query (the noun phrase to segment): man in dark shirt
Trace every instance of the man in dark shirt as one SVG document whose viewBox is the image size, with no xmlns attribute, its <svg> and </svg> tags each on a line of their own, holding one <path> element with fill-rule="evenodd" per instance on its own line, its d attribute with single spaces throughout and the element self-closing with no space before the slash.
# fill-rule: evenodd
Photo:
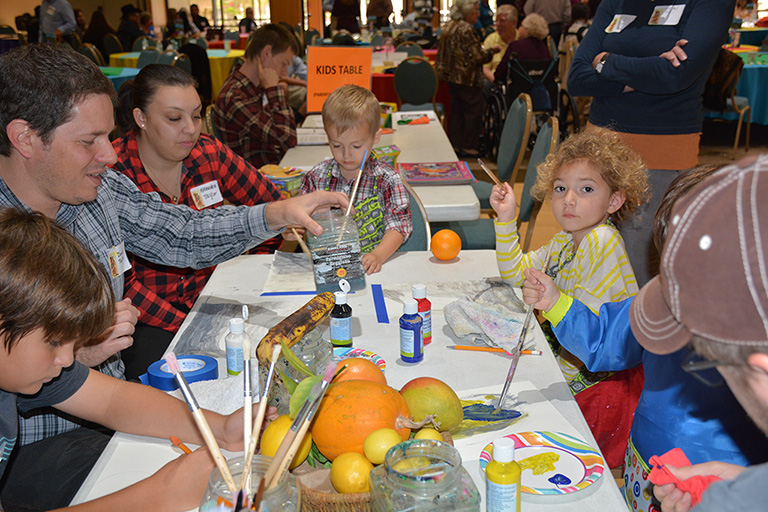
<svg viewBox="0 0 768 512">
<path fill-rule="evenodd" d="M 254 12 L 252 7 L 247 7 L 245 13 L 245 17 L 239 23 L 239 33 L 249 33 L 258 28 L 254 19 Z"/>
<path fill-rule="evenodd" d="M 145 35 L 139 26 L 139 16 L 141 12 L 131 4 L 126 4 L 121 8 L 122 14 L 121 22 L 118 29 L 117 34 L 124 50 L 128 52 L 132 50 L 132 45 L 137 38 Z"/>
<path fill-rule="evenodd" d="M 190 5 L 190 10 L 191 20 L 194 25 L 202 32 L 208 29 L 210 26 L 208 19 L 206 17 L 200 16 L 199 12 L 199 8 L 197 4 Z"/>
</svg>

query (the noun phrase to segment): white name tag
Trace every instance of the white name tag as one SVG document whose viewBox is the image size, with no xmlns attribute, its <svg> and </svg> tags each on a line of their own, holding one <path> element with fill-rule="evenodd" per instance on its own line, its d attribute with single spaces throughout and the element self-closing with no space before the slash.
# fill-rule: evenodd
<svg viewBox="0 0 768 512">
<path fill-rule="evenodd" d="M 657 6 L 654 10 L 649 21 L 649 25 L 666 25 L 673 26 L 678 24 L 681 18 L 685 8 L 685 5 L 669 5 L 667 6 Z"/>
<path fill-rule="evenodd" d="M 223 197 L 217 181 L 211 181 L 198 186 L 191 189 L 191 195 L 194 203 L 198 210 L 223 202 Z"/>
<path fill-rule="evenodd" d="M 630 15 L 616 14 L 610 24 L 606 27 L 605 32 L 608 33 L 619 33 L 636 19 L 636 15 Z"/>
<path fill-rule="evenodd" d="M 113 278 L 117 278 L 132 267 L 126 253 L 123 241 L 118 245 L 113 247 L 107 254 L 111 273 Z"/>
</svg>

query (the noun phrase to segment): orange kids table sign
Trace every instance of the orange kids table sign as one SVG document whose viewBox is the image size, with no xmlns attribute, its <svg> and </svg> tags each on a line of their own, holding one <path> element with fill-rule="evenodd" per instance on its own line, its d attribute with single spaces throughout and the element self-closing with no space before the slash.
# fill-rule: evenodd
<svg viewBox="0 0 768 512">
<path fill-rule="evenodd" d="M 308 50 L 308 77 L 307 108 L 308 112 L 320 112 L 326 98 L 338 87 L 348 84 L 358 85 L 370 90 L 371 86 L 371 69 L 372 47 L 357 48 L 353 47 L 318 47 L 310 46 Z"/>
</svg>

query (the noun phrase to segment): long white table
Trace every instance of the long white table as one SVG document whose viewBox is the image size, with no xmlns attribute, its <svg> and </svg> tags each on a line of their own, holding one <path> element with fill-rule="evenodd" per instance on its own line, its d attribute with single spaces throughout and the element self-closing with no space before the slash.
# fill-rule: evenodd
<svg viewBox="0 0 768 512">
<path fill-rule="evenodd" d="M 460 395 L 486 386 L 499 394 L 509 366 L 510 358 L 501 354 L 458 351 L 446 348 L 458 342 L 444 320 L 443 307 L 470 288 L 468 283 L 498 276 L 494 251 L 462 251 L 454 262 L 440 262 L 426 252 L 398 253 L 384 265 L 381 272 L 367 277 L 366 288 L 349 295 L 349 302 L 353 309 L 354 346 L 379 354 L 387 363 L 385 374 L 390 385 L 397 389 L 416 376 L 431 376 L 445 381 Z M 535 348 L 543 350 L 544 356 L 523 356 L 512 384 L 512 394 L 522 401 L 521 411 L 529 413 L 520 422 L 490 436 L 495 438 L 511 432 L 535 430 L 559 431 L 579 437 L 596 448 L 596 443 L 547 346 L 540 328 L 533 329 Z M 309 295 L 261 295 L 273 261 L 271 255 L 240 256 L 218 266 L 171 346 L 182 347 L 191 333 L 184 330 L 196 323 L 209 321 L 213 305 L 227 303 L 232 307 L 239 303 L 251 305 L 251 321 L 265 328 L 270 327 L 306 302 Z M 96 498 L 124 487 L 147 476 L 178 455 L 168 441 L 118 433 L 113 438 L 75 498 L 73 504 Z M 404 364 L 399 357 L 399 334 L 397 321 L 402 312 L 401 298 L 410 294 L 410 285 L 424 282 L 433 305 L 433 342 L 426 347 L 424 361 L 415 365 Z M 602 477 L 587 488 L 571 494 L 552 496 L 523 495 L 523 506 L 526 511 L 624 511 L 626 506 L 607 468 Z M 487 440 L 474 437 L 455 441 L 466 467 L 483 495 L 484 481 L 480 472 L 478 457 Z M 389 323 L 378 323 L 375 316 L 371 288 L 375 284 L 382 284 Z M 220 340 L 212 339 L 210 343 L 214 355 L 220 348 Z M 545 407 L 556 410 L 554 414 L 536 414 Z"/>
<path fill-rule="evenodd" d="M 397 125 L 393 134 L 382 135 L 379 146 L 396 145 L 401 151 L 397 161 L 405 163 L 439 162 L 456 161 L 457 157 L 441 125 L 437 121 L 424 125 Z M 413 188 L 423 204 L 427 213 L 428 220 L 432 222 L 445 221 L 466 221 L 475 220 L 480 217 L 480 203 L 471 185 L 443 185 L 439 186 L 414 186 Z M 332 156 L 328 145 L 313 145 L 311 146 L 297 146 L 288 150 L 279 165 L 307 168 L 311 167 Z M 322 127 L 321 117 L 316 114 L 305 119 L 304 127 Z"/>
</svg>

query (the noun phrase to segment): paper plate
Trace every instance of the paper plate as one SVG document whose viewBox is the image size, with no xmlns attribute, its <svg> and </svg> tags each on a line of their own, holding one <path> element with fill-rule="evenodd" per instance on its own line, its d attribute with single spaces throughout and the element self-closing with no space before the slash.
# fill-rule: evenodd
<svg viewBox="0 0 768 512">
<path fill-rule="evenodd" d="M 383 371 L 386 369 L 386 361 L 381 356 L 369 351 L 357 348 L 338 347 L 333 349 L 333 357 L 335 361 L 338 361 L 349 358 L 362 358 L 370 360 L 374 363 Z"/>
<path fill-rule="evenodd" d="M 565 494 L 579 491 L 597 481 L 604 472 L 604 461 L 597 451 L 580 439 L 563 433 L 537 431 L 516 433 L 505 436 L 515 441 L 515 459 L 518 463 L 527 458 L 532 463 L 531 457 L 541 456 L 544 463 L 538 469 L 541 474 L 534 475 L 534 469 L 523 469 L 521 479 L 523 492 L 531 494 Z M 483 472 L 492 458 L 492 442 L 484 448 L 480 455 L 480 467 Z M 551 462 L 554 468 L 547 466 L 546 461 L 554 458 L 558 459 Z"/>
</svg>

